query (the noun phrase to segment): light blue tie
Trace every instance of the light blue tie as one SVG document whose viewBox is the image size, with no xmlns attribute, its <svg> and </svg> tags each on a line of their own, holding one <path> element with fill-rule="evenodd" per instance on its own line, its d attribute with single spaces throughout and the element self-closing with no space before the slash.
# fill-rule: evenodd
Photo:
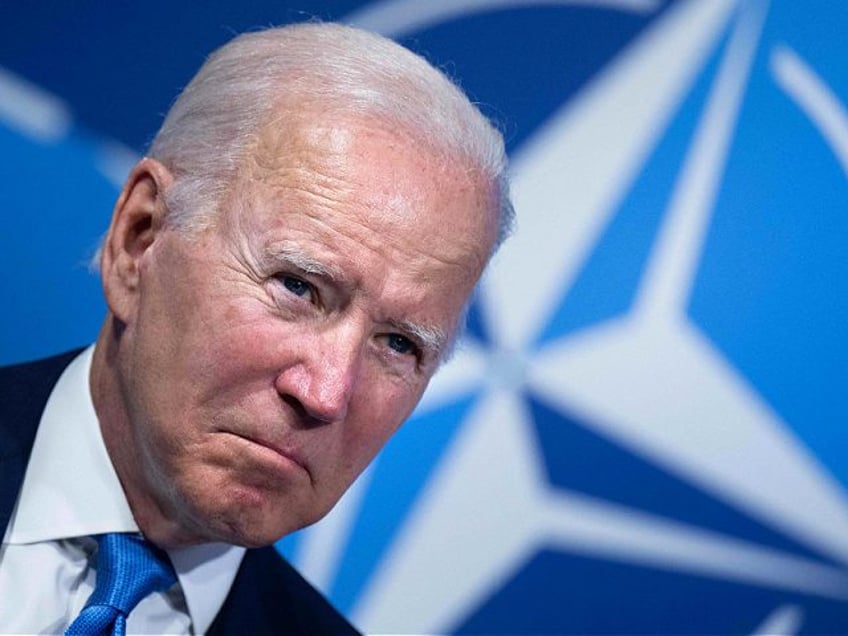
<svg viewBox="0 0 848 636">
<path fill-rule="evenodd" d="M 176 576 L 166 554 L 146 541 L 139 534 L 113 533 L 95 536 L 98 543 L 96 583 L 94 590 L 80 613 L 64 633 L 68 636 L 109 635 L 122 636 L 126 633 L 126 617 L 143 598 L 154 592 L 168 589 L 176 580 Z"/>
</svg>

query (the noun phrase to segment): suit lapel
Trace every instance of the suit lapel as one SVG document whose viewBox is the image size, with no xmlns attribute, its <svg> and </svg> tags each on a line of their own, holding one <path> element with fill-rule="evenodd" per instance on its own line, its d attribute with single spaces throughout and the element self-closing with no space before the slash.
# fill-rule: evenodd
<svg viewBox="0 0 848 636">
<path fill-rule="evenodd" d="M 270 547 L 247 551 L 233 586 L 224 605 L 209 631 L 209 635 L 239 633 L 268 634 L 288 633 L 295 634 L 357 634 L 354 628 L 328 604 L 326 600 Z M 77 350 L 56 357 L 25 364 L 0 368 L 0 531 L 5 532 L 22 484 L 43 410 L 51 392 L 63 371 L 81 351 Z"/>
<path fill-rule="evenodd" d="M 7 367 L 0 367 L 0 531 L 5 532 L 20 490 L 40 419 L 49 395 L 66 366 L 79 354 L 80 349 L 51 358 Z"/>
<path fill-rule="evenodd" d="M 281 634 L 314 636 L 321 635 L 355 635 L 359 633 L 334 607 L 270 546 L 247 551 L 229 594 L 217 617 L 207 632 L 207 636 L 235 634 Z"/>
</svg>

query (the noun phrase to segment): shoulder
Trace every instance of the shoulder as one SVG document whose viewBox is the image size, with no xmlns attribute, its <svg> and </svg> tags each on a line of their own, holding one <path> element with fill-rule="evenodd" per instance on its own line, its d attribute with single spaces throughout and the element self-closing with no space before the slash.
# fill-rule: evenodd
<svg viewBox="0 0 848 636">
<path fill-rule="evenodd" d="M 80 348 L 42 359 L 8 365 L 0 365 L 0 390 L 19 389 L 39 390 L 48 394 L 64 370 L 76 356 L 84 350 Z"/>
<path fill-rule="evenodd" d="M 226 602 L 209 630 L 210 634 L 336 634 L 358 634 L 349 622 L 272 547 L 247 551 Z"/>
</svg>

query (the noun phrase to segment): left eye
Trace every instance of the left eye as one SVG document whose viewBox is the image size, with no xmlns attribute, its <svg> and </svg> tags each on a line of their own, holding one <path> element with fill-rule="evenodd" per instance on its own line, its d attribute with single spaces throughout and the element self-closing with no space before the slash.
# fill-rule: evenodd
<svg viewBox="0 0 848 636">
<path fill-rule="evenodd" d="M 416 353 L 417 348 L 415 344 L 408 338 L 399 334 L 392 334 L 388 336 L 388 344 L 391 349 L 400 354 L 407 355 Z"/>
<path fill-rule="evenodd" d="M 311 294 L 312 288 L 310 284 L 296 277 L 290 276 L 282 276 L 280 279 L 287 290 L 299 297 L 304 297 Z"/>
</svg>

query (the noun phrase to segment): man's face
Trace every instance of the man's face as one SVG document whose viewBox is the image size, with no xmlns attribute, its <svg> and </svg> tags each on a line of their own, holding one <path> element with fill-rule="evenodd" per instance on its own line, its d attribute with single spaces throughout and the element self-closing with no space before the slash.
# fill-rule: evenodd
<svg viewBox="0 0 848 636">
<path fill-rule="evenodd" d="M 265 131 L 254 155 L 243 168 L 214 226 L 195 237 L 163 228 L 139 258 L 139 287 L 122 336 L 121 389 L 136 451 L 121 480 L 152 492 L 157 504 L 194 540 L 221 540 L 253 546 L 263 545 L 324 516 L 416 405 L 452 335 L 466 300 L 484 265 L 495 234 L 492 194 L 466 166 L 445 166 L 401 136 L 366 123 L 311 123 L 306 120 L 284 134 Z"/>
</svg>

